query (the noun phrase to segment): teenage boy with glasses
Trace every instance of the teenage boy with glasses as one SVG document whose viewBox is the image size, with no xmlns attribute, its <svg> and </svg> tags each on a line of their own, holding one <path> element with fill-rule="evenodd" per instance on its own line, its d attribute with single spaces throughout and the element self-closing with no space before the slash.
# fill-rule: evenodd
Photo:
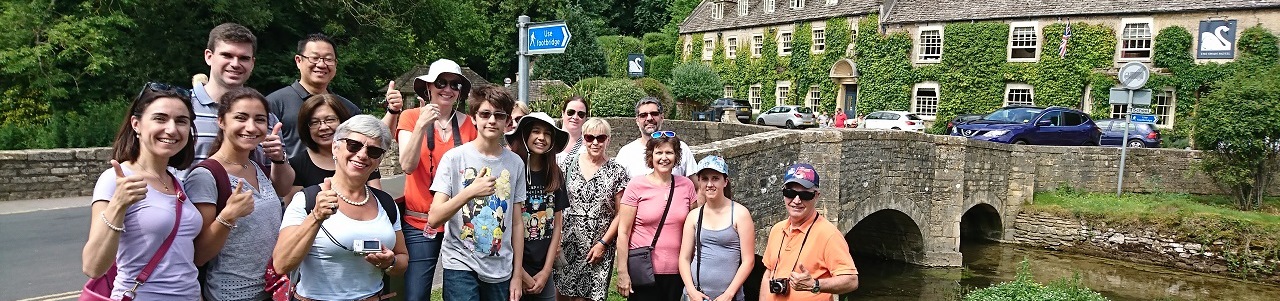
<svg viewBox="0 0 1280 301">
<path fill-rule="evenodd" d="M 789 166 L 784 176 L 782 198 L 788 217 L 771 228 L 763 257 L 763 263 L 766 269 L 761 285 L 760 300 L 765 301 L 801 300 L 812 301 L 829 301 L 835 295 L 851 292 L 858 288 L 858 273 L 843 235 L 836 227 L 816 212 L 816 203 L 819 196 L 819 176 L 815 168 L 809 164 L 802 163 Z"/>
<path fill-rule="evenodd" d="M 644 161 L 645 155 L 645 146 L 647 142 L 655 132 L 660 132 L 664 118 L 664 112 L 660 101 L 654 97 L 643 97 L 635 104 L 636 122 L 642 136 L 625 145 L 620 149 L 615 157 L 615 161 L 625 167 L 630 178 L 636 178 L 652 173 L 652 169 L 647 166 Z M 696 161 L 690 148 L 685 142 L 681 141 L 681 162 L 672 170 L 672 174 L 684 176 L 688 176 L 696 167 Z"/>
</svg>

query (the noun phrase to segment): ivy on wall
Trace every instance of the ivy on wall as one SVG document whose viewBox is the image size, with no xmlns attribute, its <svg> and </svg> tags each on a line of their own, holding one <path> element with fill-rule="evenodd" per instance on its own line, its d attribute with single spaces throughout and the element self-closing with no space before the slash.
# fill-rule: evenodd
<svg viewBox="0 0 1280 301">
<path fill-rule="evenodd" d="M 871 15 L 858 22 L 857 41 L 855 45 L 856 60 L 859 73 L 859 94 L 856 106 L 858 112 L 870 112 L 878 110 L 905 109 L 910 107 L 911 87 L 917 80 L 911 64 L 911 53 L 912 41 L 909 34 L 902 32 L 885 35 L 879 34 L 878 15 Z"/>
</svg>

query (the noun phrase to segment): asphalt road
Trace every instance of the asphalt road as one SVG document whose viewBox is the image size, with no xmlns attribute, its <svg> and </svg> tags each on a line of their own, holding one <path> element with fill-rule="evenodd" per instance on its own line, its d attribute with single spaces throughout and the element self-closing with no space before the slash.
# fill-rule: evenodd
<svg viewBox="0 0 1280 301">
<path fill-rule="evenodd" d="M 26 201 L 8 201 L 24 203 L 23 208 L 12 209 L 11 213 L 0 213 L 0 248 L 0 300 L 19 300 L 23 301 L 48 300 L 73 300 L 77 298 L 80 289 L 88 278 L 81 273 L 81 251 L 87 238 L 89 218 L 89 209 L 85 201 L 87 197 L 69 201 L 77 206 L 65 208 L 66 200 L 56 202 Z M 382 179 L 384 190 L 396 197 L 403 195 L 403 176 Z M 436 280 L 442 279 L 437 272 Z M 24 204 L 37 204 L 30 207 Z M 7 207 L 19 207 L 11 204 Z"/>
</svg>

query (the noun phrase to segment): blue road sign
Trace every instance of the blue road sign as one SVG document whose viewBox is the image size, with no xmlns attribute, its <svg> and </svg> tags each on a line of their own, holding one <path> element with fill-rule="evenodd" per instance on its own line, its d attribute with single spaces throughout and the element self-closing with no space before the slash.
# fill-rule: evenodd
<svg viewBox="0 0 1280 301">
<path fill-rule="evenodd" d="M 1143 123 L 1154 124 L 1157 120 L 1157 116 L 1149 114 L 1131 114 L 1131 121 L 1137 123 Z"/>
<path fill-rule="evenodd" d="M 571 37 L 566 23 L 562 21 L 547 22 L 534 24 L 530 24 L 528 28 L 528 34 L 529 36 L 527 54 L 540 54 L 563 53 L 567 47 Z"/>
</svg>

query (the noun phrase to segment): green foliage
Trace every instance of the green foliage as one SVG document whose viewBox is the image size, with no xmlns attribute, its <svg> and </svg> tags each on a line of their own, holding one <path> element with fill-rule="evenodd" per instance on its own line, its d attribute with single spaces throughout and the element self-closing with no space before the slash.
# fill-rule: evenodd
<svg viewBox="0 0 1280 301">
<path fill-rule="evenodd" d="M 583 79 L 572 86 L 574 93 L 587 99 L 594 101 L 595 97 L 595 92 L 603 85 L 608 82 L 615 80 L 614 78 L 600 77 L 589 78 Z"/>
<path fill-rule="evenodd" d="M 646 66 L 646 76 L 652 78 L 662 80 L 666 80 L 670 78 L 672 69 L 674 68 L 677 58 L 673 55 L 664 54 L 655 56 L 647 57 Z"/>
<path fill-rule="evenodd" d="M 662 29 L 662 32 L 675 36 L 679 31 L 678 27 L 680 23 L 684 21 L 703 0 L 670 0 L 667 10 L 670 17 Z"/>
<path fill-rule="evenodd" d="M 1155 38 L 1157 42 L 1154 47 L 1153 60 L 1153 65 L 1158 68 L 1168 68 L 1178 70 L 1183 70 L 1191 67 L 1194 63 L 1191 52 L 1191 48 L 1193 45 L 1193 36 L 1187 29 L 1177 26 L 1171 26 L 1160 30 Z"/>
<path fill-rule="evenodd" d="M 1280 59 L 1280 44 L 1277 43 L 1277 37 L 1259 24 L 1259 25 L 1246 29 L 1241 34 L 1238 43 L 1240 61 L 1245 64 L 1264 66 L 1269 65 L 1275 65 Z"/>
<path fill-rule="evenodd" d="M 124 101 L 111 101 L 88 103 L 80 110 L 67 111 L 50 117 L 47 121 L 35 122 L 16 122 L 0 125 L 0 149 L 37 149 L 93 147 L 110 146 L 131 103 Z"/>
<path fill-rule="evenodd" d="M 598 40 L 590 30 L 586 30 L 581 33 L 575 33 L 564 53 L 538 56 L 536 63 L 531 73 L 533 78 L 540 79 L 553 79 L 567 82 L 576 82 L 584 78 L 605 75 L 607 66 L 606 55 Z M 566 22 L 571 28 L 584 22 L 583 17 L 575 6 L 569 5 L 564 15 Z M 625 60 L 625 53 L 622 59 Z"/>
<path fill-rule="evenodd" d="M 650 57 L 661 55 L 671 55 L 675 54 L 674 50 L 676 49 L 677 39 L 675 36 L 657 32 L 652 32 L 648 33 L 645 33 L 642 38 L 643 48 L 643 53 Z"/>
<path fill-rule="evenodd" d="M 879 34 L 878 15 L 872 15 L 859 21 L 857 34 L 856 55 L 858 62 L 860 91 L 856 110 L 863 114 L 879 110 L 910 108 L 911 87 L 916 83 L 916 76 L 912 73 L 911 54 L 912 41 L 910 35 L 904 32 L 895 33 L 887 36 Z"/>
<path fill-rule="evenodd" d="M 606 75 L 610 77 L 619 78 L 628 77 L 628 64 L 627 59 L 629 54 L 636 53 L 642 53 L 644 49 L 644 44 L 638 39 L 625 36 L 601 36 L 596 39 L 600 48 L 603 53 L 606 64 Z"/>
<path fill-rule="evenodd" d="M 937 114 L 938 120 L 949 120 L 958 114 L 966 114 L 992 111 L 1002 106 L 1005 80 L 1000 72 L 1006 63 L 1006 34 L 1010 27 L 1004 23 L 981 22 L 979 23 L 954 23 L 946 25 L 944 32 L 943 56 L 940 65 L 940 96 Z M 945 131 L 946 122 L 935 122 L 932 131 L 939 133 Z"/>
<path fill-rule="evenodd" d="M 642 90 L 643 90 L 646 95 L 658 98 L 666 110 L 666 118 L 671 119 L 677 119 L 680 115 L 677 114 L 677 107 L 670 91 L 661 81 L 653 78 L 639 78 L 634 80 L 634 84 Z"/>
<path fill-rule="evenodd" d="M 678 66 L 672 71 L 672 75 L 668 85 L 674 98 L 683 103 L 704 103 L 721 95 L 723 87 L 719 77 L 709 66 L 696 62 L 688 62 Z"/>
<path fill-rule="evenodd" d="M 1020 264 L 1014 281 L 1007 282 L 973 291 L 965 295 L 963 300 L 968 301 L 1076 301 L 1102 301 L 1108 299 L 1098 293 L 1091 290 L 1082 284 L 1078 274 L 1072 278 L 1056 280 L 1047 285 L 1043 285 L 1035 281 L 1030 269 L 1030 263 L 1025 258 Z"/>
<path fill-rule="evenodd" d="M 1264 70 L 1241 70 L 1232 76 L 1215 84 L 1213 92 L 1201 100 L 1194 135 L 1198 147 L 1209 151 L 1201 166 L 1221 185 L 1227 188 L 1236 199 L 1239 207 L 1246 210 L 1254 209 L 1261 205 L 1261 198 L 1274 181 L 1275 175 L 1280 169 L 1280 68 L 1273 65 Z"/>
<path fill-rule="evenodd" d="M 632 80 L 626 79 L 614 79 L 602 83 L 594 92 L 591 101 L 591 111 L 593 116 L 600 117 L 625 117 L 634 116 L 634 106 L 635 102 L 646 95 L 644 90 L 637 86 Z"/>
</svg>

